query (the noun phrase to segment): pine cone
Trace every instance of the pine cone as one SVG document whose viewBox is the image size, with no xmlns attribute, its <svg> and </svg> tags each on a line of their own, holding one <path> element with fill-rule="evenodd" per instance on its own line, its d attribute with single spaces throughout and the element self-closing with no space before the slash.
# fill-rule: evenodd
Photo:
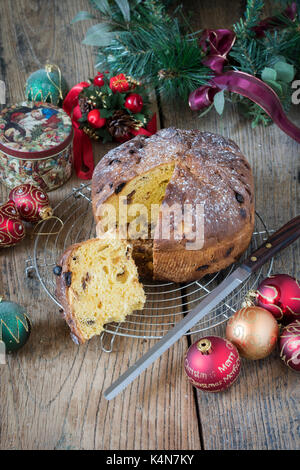
<svg viewBox="0 0 300 470">
<path fill-rule="evenodd" d="M 88 113 L 87 114 L 92 110 L 96 108 L 95 107 L 92 103 L 87 102 L 90 101 L 87 97 L 82 94 L 79 96 L 78 103 L 82 114 Z"/>
<path fill-rule="evenodd" d="M 122 110 L 117 110 L 113 115 L 107 122 L 107 129 L 114 139 L 122 139 L 127 137 L 130 132 L 130 129 L 134 128 L 136 124 L 135 120 L 126 112 Z"/>
</svg>

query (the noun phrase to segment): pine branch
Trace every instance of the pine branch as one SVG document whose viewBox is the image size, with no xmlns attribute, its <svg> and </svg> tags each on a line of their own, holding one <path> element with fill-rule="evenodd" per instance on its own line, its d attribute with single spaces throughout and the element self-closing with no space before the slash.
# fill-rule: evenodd
<svg viewBox="0 0 300 470">
<path fill-rule="evenodd" d="M 198 45 L 196 37 L 190 37 L 181 25 L 189 23 L 182 20 L 182 24 L 176 19 L 170 17 L 167 13 L 163 2 L 155 0 L 134 1 L 130 3 L 130 23 L 126 18 L 119 7 L 120 0 L 91 0 L 92 4 L 101 14 L 104 22 L 94 26 L 87 32 L 84 43 L 99 46 L 96 67 L 102 70 L 106 68 L 113 72 L 123 72 L 146 82 L 150 83 L 168 97 L 186 99 L 191 91 L 203 84 L 206 84 L 212 75 L 211 71 L 202 64 L 203 54 Z M 182 19 L 182 10 L 177 9 Z"/>
<path fill-rule="evenodd" d="M 90 0 L 91 5 L 97 10 L 95 16 L 88 12 L 79 12 L 74 21 L 94 18 L 100 22 L 88 30 L 84 43 L 96 46 L 98 51 L 96 67 L 102 71 L 108 69 L 113 73 L 124 73 L 150 84 L 167 97 L 175 99 L 182 98 L 186 100 L 190 92 L 202 85 L 206 85 L 212 76 L 212 71 L 202 64 L 204 54 L 199 46 L 198 39 L 200 32 L 190 32 L 190 22 L 184 17 L 181 7 L 175 8 L 172 16 L 168 15 L 166 7 L 172 0 L 161 1 L 155 0 Z M 233 27 L 236 37 L 236 41 L 229 54 L 225 70 L 240 70 L 262 79 L 276 91 L 285 110 L 288 110 L 291 103 L 291 82 L 296 72 L 300 77 L 300 0 L 297 0 L 298 15 L 292 19 L 282 12 L 291 2 L 287 0 L 276 0 L 276 11 L 273 24 L 258 37 L 256 27 L 261 23 L 264 0 L 247 0 L 244 16 Z M 237 102 L 248 119 L 252 120 L 253 126 L 260 124 L 267 125 L 272 121 L 259 106 L 239 95 L 229 95 L 231 100 Z"/>
<path fill-rule="evenodd" d="M 264 1 L 260 0 L 247 0 L 246 11 L 245 9 L 244 20 L 241 18 L 233 27 L 235 34 L 236 32 L 237 39 L 244 40 L 252 38 L 256 35 L 253 31 L 253 28 L 258 25 L 261 18 L 261 13 L 264 6 Z"/>
</svg>

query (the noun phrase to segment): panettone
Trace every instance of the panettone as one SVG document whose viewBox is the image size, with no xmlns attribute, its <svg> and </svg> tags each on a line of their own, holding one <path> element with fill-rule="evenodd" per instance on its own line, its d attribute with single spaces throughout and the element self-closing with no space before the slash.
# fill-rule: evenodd
<svg viewBox="0 0 300 470">
<path fill-rule="evenodd" d="M 92 182 L 92 196 L 94 216 L 101 233 L 111 229 L 111 222 L 133 246 L 133 256 L 142 277 L 152 277 L 157 280 L 166 280 L 181 282 L 199 279 L 207 274 L 223 269 L 237 260 L 247 247 L 251 239 L 254 223 L 254 192 L 252 172 L 249 164 L 235 143 L 218 135 L 197 130 L 182 130 L 170 128 L 159 131 L 149 138 L 139 136 L 107 153 L 100 161 L 95 169 Z M 188 206 L 191 216 L 187 224 L 185 219 L 180 225 L 170 213 L 170 207 L 174 205 L 180 206 L 183 213 Z M 132 224 L 136 225 L 136 211 L 131 211 L 137 204 L 144 208 L 139 214 L 138 236 L 129 232 Z M 162 226 L 169 219 L 169 236 L 165 235 Z M 113 208 L 112 213 L 104 213 L 103 208 L 108 206 Z M 114 221 L 110 218 L 116 213 Z"/>
<path fill-rule="evenodd" d="M 63 308 L 65 319 L 71 330 L 73 340 L 79 343 L 83 343 L 92 337 L 101 333 L 105 324 L 111 322 L 123 322 L 127 316 L 135 310 L 142 310 L 146 299 L 143 288 L 139 281 L 137 269 L 131 254 L 132 248 L 127 242 L 116 239 L 92 239 L 69 247 L 63 255 L 54 272 L 57 276 L 57 296 Z"/>
</svg>

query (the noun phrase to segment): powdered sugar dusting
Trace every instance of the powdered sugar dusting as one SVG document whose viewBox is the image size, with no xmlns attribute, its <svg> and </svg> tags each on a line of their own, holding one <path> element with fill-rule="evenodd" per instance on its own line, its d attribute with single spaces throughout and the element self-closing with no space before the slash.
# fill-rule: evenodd
<svg viewBox="0 0 300 470">
<path fill-rule="evenodd" d="M 175 168 L 173 176 L 168 184 L 162 210 L 164 206 L 176 203 L 182 204 L 204 204 L 205 218 L 205 245 L 208 246 L 223 239 L 237 234 L 249 221 L 252 216 L 253 198 L 253 183 L 251 170 L 248 163 L 241 153 L 239 148 L 234 142 L 219 135 L 197 130 L 181 130 L 173 128 L 168 128 L 160 131 L 150 138 L 139 136 L 111 151 L 100 161 L 95 170 L 92 183 L 93 195 L 93 202 L 96 206 L 106 201 L 118 185 L 148 171 L 157 166 L 175 161 Z"/>
</svg>

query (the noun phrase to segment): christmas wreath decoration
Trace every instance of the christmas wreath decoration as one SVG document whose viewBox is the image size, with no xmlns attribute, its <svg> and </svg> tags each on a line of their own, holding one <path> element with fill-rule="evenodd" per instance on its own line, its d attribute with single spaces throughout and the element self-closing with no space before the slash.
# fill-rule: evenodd
<svg viewBox="0 0 300 470">
<path fill-rule="evenodd" d="M 245 13 L 231 29 L 205 30 L 194 32 L 190 30 L 188 19 L 184 16 L 180 7 L 175 8 L 172 15 L 167 7 L 174 2 L 153 0 L 90 0 L 91 5 L 97 10 L 95 14 L 85 11 L 78 12 L 72 23 L 87 19 L 99 19 L 98 23 L 88 29 L 83 43 L 98 48 L 96 67 L 107 68 L 113 72 L 120 70 L 127 74 L 152 85 L 158 93 L 169 99 L 188 98 L 191 109 L 205 112 L 214 107 L 221 115 L 226 101 L 236 102 L 245 116 L 251 120 L 253 126 L 260 124 L 267 125 L 273 121 L 290 136 L 300 143 L 300 130 L 287 119 L 286 114 L 291 104 L 291 98 L 294 91 L 292 87 L 293 80 L 300 76 L 300 1 L 292 2 L 281 0 L 276 0 L 274 15 L 267 18 L 263 17 L 264 0 L 247 0 Z"/>
<path fill-rule="evenodd" d="M 99 72 L 82 90 L 78 97 L 78 102 L 81 112 L 81 116 L 78 120 L 80 127 L 89 137 L 106 142 L 114 140 L 122 143 L 139 134 L 150 135 L 156 132 L 155 114 L 151 119 L 151 113 L 148 107 L 149 101 L 144 88 L 141 83 L 121 73 L 115 76 L 107 72 L 103 73 Z"/>
</svg>

